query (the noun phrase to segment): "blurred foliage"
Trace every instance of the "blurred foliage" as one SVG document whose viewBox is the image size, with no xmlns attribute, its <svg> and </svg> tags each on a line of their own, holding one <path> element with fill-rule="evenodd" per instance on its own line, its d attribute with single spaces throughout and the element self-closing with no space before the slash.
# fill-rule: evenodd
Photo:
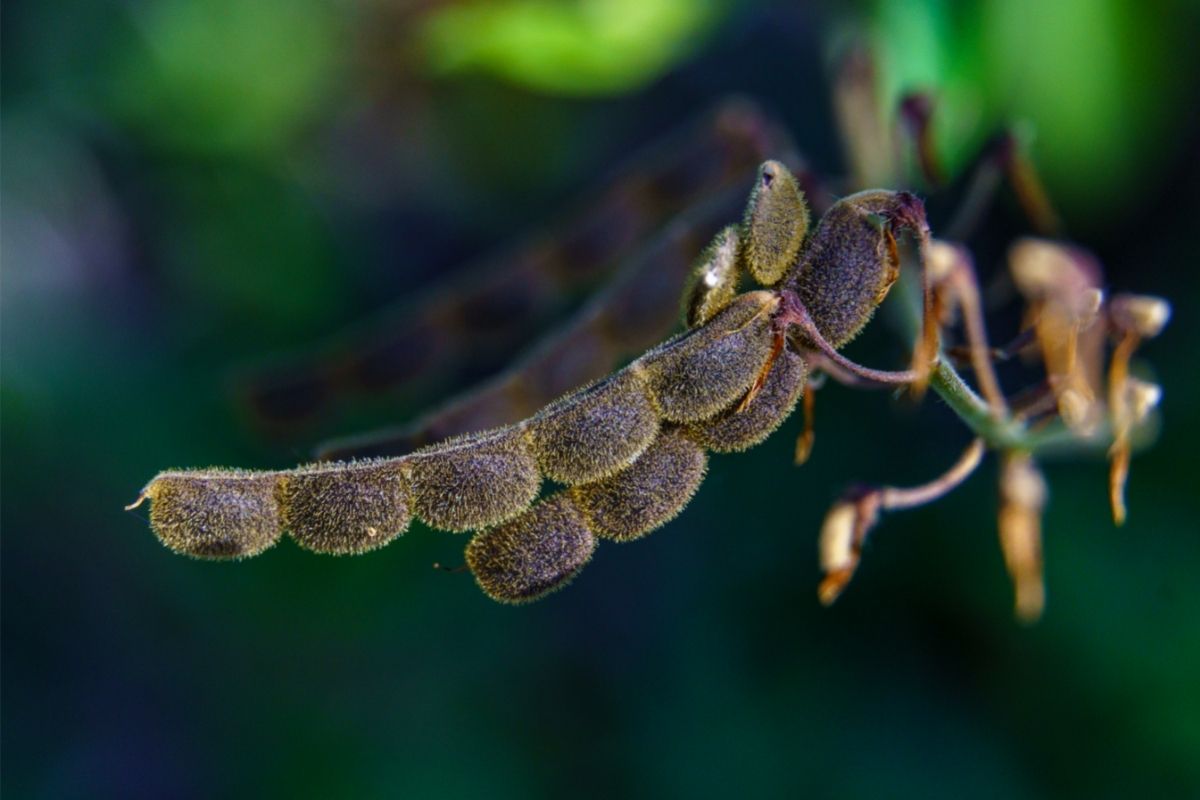
<svg viewBox="0 0 1200 800">
<path fill-rule="evenodd" d="M 718 19 L 724 3 L 712 0 L 584 0 L 561 2 L 548 0 L 506 0 L 502 2 L 474 2 L 450 5 L 431 14 L 422 32 L 430 63 L 436 72 L 446 75 L 480 70 L 537 90 L 583 96 L 612 94 L 636 89 L 657 77 L 700 44 L 701 39 Z"/>
<path fill-rule="evenodd" d="M 1182 82 L 1171 72 L 1194 32 L 1158 4 L 1113 0 L 995 0 L 960 4 L 949 0 L 877 0 L 871 18 L 872 40 L 878 44 L 884 87 L 881 100 L 889 110 L 906 90 L 931 89 L 937 98 L 936 140 L 952 172 L 962 167 L 983 138 L 1001 122 L 1023 123 L 1035 142 L 1033 152 L 1060 200 L 1080 207 L 1082 213 L 1101 213 L 1118 199 L 1117 194 L 1144 188 L 1148 168 L 1161 168 L 1154 143 L 1167 134 L 1181 104 L 1189 102 Z"/>
<path fill-rule="evenodd" d="M 0 372 L 4 794 L 16 797 L 731 795 L 1180 797 L 1200 794 L 1200 639 L 1195 451 L 1200 435 L 1195 217 L 1199 14 L 1194 2 L 978 0 L 822 4 L 439 2 L 13 0 L 0 6 Z M 304 459 L 311 441 L 269 441 L 244 425 L 229 394 L 236 365 L 314 341 L 548 220 L 635 144 L 653 139 L 731 92 L 749 93 L 775 109 L 822 172 L 841 168 L 828 101 L 829 54 L 864 38 L 881 58 L 885 105 L 912 86 L 935 91 L 938 146 L 957 167 L 1001 120 L 1023 123 L 1074 237 L 1098 252 L 1113 286 L 1171 296 L 1179 313 L 1161 342 L 1147 348 L 1165 389 L 1162 441 L 1134 460 L 1130 523 L 1118 532 L 1108 522 L 1101 462 L 1053 464 L 1047 524 L 1047 617 L 1031 630 L 1013 624 L 986 473 L 937 507 L 886 521 L 848 594 L 829 612 L 816 606 L 814 543 L 823 510 L 848 481 L 921 480 L 955 455 L 934 403 L 913 412 L 878 395 L 833 391 L 819 401 L 815 459 L 800 472 L 789 467 L 794 423 L 755 452 L 716 460 L 692 509 L 638 546 L 606 547 L 571 589 L 527 609 L 500 608 L 428 564 L 457 558 L 464 540 L 420 531 L 365 559 L 319 559 L 288 545 L 245 565 L 202 564 L 168 555 L 137 517 L 119 510 L 157 469 L 172 465 L 285 466 Z M 396 394 L 327 425 L 341 434 L 417 411 L 416 395 Z M 995 210 L 998 235 L 976 254 L 986 283 L 1000 272 L 1012 204 Z M 864 362 L 882 362 L 899 352 L 882 322 L 854 347 Z"/>
<path fill-rule="evenodd" d="M 143 131 L 154 143 L 197 151 L 243 150 L 265 154 L 277 149 L 311 121 L 325 103 L 323 95 L 335 85 L 335 60 L 340 41 L 336 11 L 326 0 L 202 0 L 167 0 L 149 5 L 135 18 L 136 44 L 117 54 L 112 100 L 116 116 Z"/>
</svg>

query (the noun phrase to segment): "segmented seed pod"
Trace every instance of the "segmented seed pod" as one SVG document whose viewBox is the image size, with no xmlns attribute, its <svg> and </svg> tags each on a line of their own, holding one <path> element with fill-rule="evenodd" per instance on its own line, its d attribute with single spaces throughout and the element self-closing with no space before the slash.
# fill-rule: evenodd
<svg viewBox="0 0 1200 800">
<path fill-rule="evenodd" d="M 743 294 L 707 324 L 690 332 L 641 358 L 631 366 L 635 373 L 643 375 L 662 420 L 670 422 L 688 422 L 713 416 L 746 391 L 754 381 L 771 350 L 773 335 L 771 316 L 778 302 L 773 293 L 760 291 Z"/>
<path fill-rule="evenodd" d="M 756 182 L 746 208 L 743 230 L 742 257 L 750 274 L 763 286 L 775 286 L 793 265 L 807 232 L 809 223 L 809 211 L 798 182 L 786 166 L 777 161 L 768 161 L 760 166 Z"/>
<path fill-rule="evenodd" d="M 659 420 L 634 374 L 627 370 L 568 397 L 549 407 L 530 422 L 528 439 L 544 476 L 557 482 L 572 485 L 598 480 L 621 469 L 638 457 L 653 440 L 658 431 Z"/>
<path fill-rule="evenodd" d="M 470 436 L 416 452 L 405 459 L 413 514 L 434 528 L 450 531 L 474 530 L 503 522 L 527 507 L 537 495 L 541 479 L 535 460 L 526 445 L 524 427 L 515 426 L 496 431 Z"/>
<path fill-rule="evenodd" d="M 591 558 L 596 542 L 579 511 L 565 494 L 558 494 L 539 502 L 511 521 L 476 534 L 465 549 L 466 562 L 483 592 L 496 601 L 508 603 L 522 603 L 532 601 L 566 585 Z"/>
<path fill-rule="evenodd" d="M 701 254 L 691 272 L 683 294 L 683 317 L 687 328 L 695 328 L 705 323 L 732 302 L 738 286 L 740 264 L 739 259 L 740 233 L 737 226 L 729 226 L 721 231 Z"/>
<path fill-rule="evenodd" d="M 161 473 L 143 490 L 142 497 L 151 499 L 150 520 L 152 528 L 162 543 L 176 552 L 200 558 L 229 559 L 254 556 L 274 545 L 281 536 L 282 526 L 277 499 L 278 474 L 214 470 L 183 473 Z"/>
<path fill-rule="evenodd" d="M 924 212 L 919 200 L 906 192 L 872 190 L 849 196 L 837 202 L 825 213 L 802 255 L 795 272 L 787 282 L 797 293 L 822 335 L 836 348 L 854 338 L 870 319 L 878 305 L 884 298 L 897 270 L 893 221 L 923 219 Z"/>
<path fill-rule="evenodd" d="M 279 484 L 285 527 L 300 545 L 315 552 L 340 555 L 363 553 L 386 545 L 407 530 L 411 517 L 407 504 L 401 465 L 395 461 L 374 463 L 324 465 L 283 475 Z"/>
<path fill-rule="evenodd" d="M 736 404 L 713 418 L 688 425 L 689 436 L 699 444 L 709 450 L 721 453 L 742 451 L 759 444 L 771 435 L 792 413 L 804 390 L 807 368 L 802 358 L 786 348 L 774 362 L 762 388 L 746 409 L 738 412 Z"/>
<path fill-rule="evenodd" d="M 661 526 L 678 514 L 691 499 L 703 478 L 707 460 L 703 449 L 689 439 L 679 429 L 663 430 L 651 446 L 627 469 L 601 481 L 576 487 L 568 491 L 588 522 L 588 526 L 595 535 L 619 541 L 634 540 Z"/>
</svg>

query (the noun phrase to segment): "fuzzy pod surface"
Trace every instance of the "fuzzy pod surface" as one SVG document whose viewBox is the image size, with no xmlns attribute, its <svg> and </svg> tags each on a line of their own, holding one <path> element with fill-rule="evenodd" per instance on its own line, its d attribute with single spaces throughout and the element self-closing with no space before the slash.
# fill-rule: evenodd
<svg viewBox="0 0 1200 800">
<path fill-rule="evenodd" d="M 213 470 L 194 473 L 163 473 L 153 479 L 142 494 L 151 499 L 150 524 L 161 542 L 176 552 L 200 558 L 229 559 L 254 556 L 274 545 L 281 536 L 283 527 L 277 499 L 278 475 L 273 473 L 239 473 L 235 471 Z"/>
<path fill-rule="evenodd" d="M 787 282 L 797 293 L 823 337 L 835 347 L 840 347 L 855 337 L 870 319 L 885 295 L 895 274 L 893 226 L 895 221 L 912 215 L 921 202 L 906 192 L 872 190 L 855 194 L 839 200 L 825 214 L 801 256 L 794 274 Z"/>
<path fill-rule="evenodd" d="M 601 481 L 576 487 L 569 491 L 595 535 L 617 541 L 628 541 L 640 538 L 675 517 L 688 503 L 703 479 L 707 460 L 703 449 L 684 435 L 680 429 L 664 430 L 651 447 L 625 470 Z"/>
<path fill-rule="evenodd" d="M 281 478 L 280 495 L 285 527 L 300 545 L 314 552 L 339 555 L 363 553 L 386 545 L 405 531 L 411 520 L 402 470 L 399 462 L 384 462 L 329 466 L 323 465 L 308 470 L 288 473 Z"/>
<path fill-rule="evenodd" d="M 537 495 L 542 480 L 535 459 L 527 447 L 523 427 L 515 426 L 458 440 L 418 451 L 406 459 L 412 513 L 433 528 L 456 532 L 477 529 L 503 522 L 526 508 Z"/>
<path fill-rule="evenodd" d="M 807 371 L 804 359 L 785 347 L 772 366 L 760 391 L 745 410 L 739 412 L 735 406 L 725 410 L 713 418 L 688 425 L 689 435 L 699 444 L 709 450 L 720 453 L 739 452 L 758 445 L 770 436 L 792 413 L 804 390 Z"/>
<path fill-rule="evenodd" d="M 759 168 L 756 182 L 748 202 L 743 223 L 743 240 L 742 255 L 748 272 L 763 286 L 773 286 L 780 281 L 792 266 L 808 231 L 809 211 L 798 182 L 787 167 L 778 161 L 766 161 Z"/>
<path fill-rule="evenodd" d="M 566 585 L 591 558 L 596 542 L 578 509 L 565 494 L 560 493 L 539 502 L 509 522 L 476 534 L 465 549 L 466 562 L 481 589 L 492 599 L 507 603 L 530 602 Z"/>
<path fill-rule="evenodd" d="M 661 418 L 668 422 L 688 422 L 713 416 L 750 387 L 771 350 L 773 334 L 771 316 L 777 305 L 777 298 L 770 292 L 758 291 L 741 295 L 727 308 L 706 324 L 685 334 L 637 360 L 631 368 L 643 374 Z"/>
<path fill-rule="evenodd" d="M 597 480 L 626 467 L 649 446 L 658 432 L 659 419 L 634 373 L 627 370 L 568 397 L 545 410 L 529 423 L 529 441 L 544 477 L 571 486 Z"/>
</svg>

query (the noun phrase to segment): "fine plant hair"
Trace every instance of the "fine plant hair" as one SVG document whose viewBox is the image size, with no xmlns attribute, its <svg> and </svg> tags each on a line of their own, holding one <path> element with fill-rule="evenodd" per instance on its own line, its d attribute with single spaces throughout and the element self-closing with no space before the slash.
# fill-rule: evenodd
<svg viewBox="0 0 1200 800">
<path fill-rule="evenodd" d="M 893 224 L 910 224 L 919 209 L 905 193 L 878 192 L 846 198 L 832 207 L 804 250 L 809 214 L 793 174 L 777 161 L 762 164 L 741 226 L 722 230 L 694 266 L 684 314 L 692 328 L 642 355 L 612 376 L 569 394 L 520 423 L 455 438 L 396 458 L 314 465 L 274 473 L 210 470 L 165 472 L 146 485 L 141 497 L 151 499 L 151 524 L 167 547 L 195 557 L 234 558 L 259 554 L 288 532 L 301 546 L 320 553 L 351 554 L 375 549 L 402 534 L 414 518 L 435 529 L 480 532 L 468 550 L 468 562 L 483 590 L 498 601 L 519 602 L 537 597 L 569 581 L 590 557 L 596 537 L 621 542 L 639 538 L 670 520 L 687 504 L 703 479 L 708 451 L 740 451 L 761 442 L 792 412 L 803 390 L 807 368 L 780 321 L 784 307 L 797 291 L 814 295 L 814 320 L 840 334 L 846 327 L 844 310 L 823 307 L 820 291 L 806 288 L 831 276 L 840 281 L 846 268 L 830 259 L 832 243 L 840 243 L 869 281 L 864 298 L 882 299 L 878 277 L 894 269 L 894 247 L 885 247 Z M 760 289 L 734 294 L 744 276 L 786 286 L 786 293 Z M 874 306 L 864 300 L 848 327 L 862 327 Z M 535 502 L 546 479 L 565 487 L 541 502 Z M 862 225 L 864 215 L 880 216 L 882 223 Z M 711 280 L 715 260 L 721 262 L 718 279 Z"/>
<path fill-rule="evenodd" d="M 662 423 L 691 422 L 715 415 L 742 395 L 753 382 L 770 350 L 775 297 L 766 291 L 743 294 L 713 320 L 660 346 L 609 378 L 566 397 L 520 424 L 449 440 L 400 458 L 308 466 L 289 471 L 255 472 L 224 470 L 171 471 L 160 474 L 141 493 L 152 501 L 150 523 L 163 542 L 177 552 L 197 557 L 232 558 L 256 555 L 276 542 L 285 528 L 301 546 L 323 553 L 356 554 L 381 546 L 405 531 L 413 517 L 434 528 L 452 531 L 478 530 L 503 523 L 527 509 L 537 496 L 544 476 L 567 486 L 610 484 L 619 492 L 621 471 L 632 469 L 653 446 Z"/>
<path fill-rule="evenodd" d="M 910 192 L 869 189 L 817 207 L 824 212 L 813 229 L 801 180 L 780 160 L 760 164 L 739 225 L 704 219 L 715 235 L 688 269 L 669 269 L 664 285 L 680 287 L 684 332 L 653 347 L 645 340 L 674 305 L 644 289 L 653 272 L 634 269 L 514 371 L 452 408 L 389 440 L 386 447 L 438 433 L 444 440 L 394 457 L 319 463 L 281 471 L 215 469 L 163 471 L 147 484 L 131 508 L 150 500 L 150 525 L 165 546 L 196 558 L 235 559 L 258 555 L 288 533 L 301 547 L 324 554 L 358 554 L 380 547 L 404 533 L 414 519 L 434 529 L 473 533 L 465 549 L 466 563 L 485 595 L 504 603 L 525 603 L 567 585 L 591 559 L 599 541 L 631 542 L 664 525 L 686 506 L 704 479 L 709 453 L 739 452 L 763 442 L 804 402 L 806 429 L 795 449 L 800 463 L 811 449 L 813 397 L 809 376 L 816 372 L 851 386 L 888 386 L 935 391 L 976 436 L 953 467 L 928 483 L 910 488 L 857 486 L 833 505 L 821 530 L 819 554 L 825 576 L 817 592 L 823 603 L 833 602 L 854 574 L 867 536 L 883 512 L 917 507 L 940 498 L 970 477 L 990 448 L 1001 454 L 1000 537 L 1022 619 L 1034 619 L 1042 612 L 1041 515 L 1048 493 L 1034 456 L 1066 444 L 1104 448 L 1110 456 L 1110 502 L 1118 525 L 1125 517 L 1124 488 L 1138 431 L 1162 396 L 1159 387 L 1130 375 L 1130 360 L 1139 343 L 1160 333 L 1171 314 L 1166 300 L 1136 295 L 1103 296 L 1098 268 L 1076 249 L 1045 240 L 1022 240 L 1009 253 L 1015 288 L 1030 302 L 1030 324 L 1008 351 L 988 346 L 974 267 L 965 246 L 933 239 L 922 200 Z M 912 235 L 921 272 L 920 332 L 908 370 L 882 371 L 856 364 L 838 351 L 866 326 L 900 274 L 900 235 Z M 1010 397 L 1001 392 L 992 362 L 1037 346 L 1045 366 L 1045 381 Z M 940 337 L 958 314 L 966 340 L 959 359 L 971 363 L 982 397 L 960 377 Z M 1034 199 L 1032 219 L 1054 220 L 1027 164 L 1021 166 L 1021 196 Z M 853 160 L 866 171 L 871 131 L 849 131 Z M 635 345 L 642 353 L 605 378 L 595 374 Z M 1004 166 L 1019 156 L 1009 147 L 995 157 Z M 679 243 L 679 232 L 659 240 L 668 252 Z M 1106 369 L 1106 341 L 1116 342 Z"/>
</svg>

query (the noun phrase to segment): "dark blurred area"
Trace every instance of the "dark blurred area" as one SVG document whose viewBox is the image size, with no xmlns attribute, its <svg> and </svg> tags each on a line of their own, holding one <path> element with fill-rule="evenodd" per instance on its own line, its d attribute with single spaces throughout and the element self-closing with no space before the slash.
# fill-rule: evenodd
<svg viewBox="0 0 1200 800">
<path fill-rule="evenodd" d="M 1200 794 L 1200 505 L 1196 456 L 1200 434 L 1195 226 L 1200 144 L 1197 4 L 1100 0 L 812 4 L 652 1 L 462 3 L 305 0 L 158 0 L 147 2 L 4 3 L 0 135 L 2 163 L 0 322 L 3 790 L 9 797 L 536 797 L 581 796 L 1194 797 Z M 819 394 L 816 452 L 804 468 L 791 466 L 798 418 L 753 452 L 715 457 L 696 501 L 674 522 L 637 545 L 605 545 L 570 588 L 526 608 L 501 607 L 431 562 L 460 563 L 465 537 L 416 528 L 391 546 L 363 558 L 316 557 L 288 542 L 245 564 L 200 563 L 170 554 L 139 515 L 120 510 L 159 469 L 171 466 L 285 467 L 307 459 L 318 438 L 403 421 L 475 376 L 467 374 L 357 402 L 290 439 L 263 435 L 237 401 L 240 370 L 283 352 L 297 352 L 538 228 L 599 181 L 623 156 L 740 93 L 783 119 L 811 165 L 834 176 L 845 171 L 829 97 L 834 57 L 851 42 L 866 42 L 878 61 L 886 104 L 917 88 L 936 96 L 935 136 L 949 171 L 960 171 L 998 125 L 1012 120 L 1024 131 L 1072 238 L 1098 254 L 1111 288 L 1163 295 L 1175 306 L 1170 328 L 1142 352 L 1164 390 L 1159 441 L 1134 457 L 1126 526 L 1111 525 L 1102 458 L 1066 458 L 1047 464 L 1046 616 L 1034 627 L 1017 624 L 996 535 L 994 464 L 938 505 L 885 519 L 846 595 L 830 610 L 817 605 L 816 535 L 827 507 L 851 481 L 917 483 L 945 468 L 970 437 L 937 401 L 913 404 L 833 387 Z M 1004 249 L 1020 215 L 1003 194 L 975 254 L 983 283 L 1003 306 Z M 905 349 L 881 320 L 853 353 L 866 363 L 885 363 Z M 1012 309 L 993 318 L 996 340 L 1017 331 Z"/>
</svg>

